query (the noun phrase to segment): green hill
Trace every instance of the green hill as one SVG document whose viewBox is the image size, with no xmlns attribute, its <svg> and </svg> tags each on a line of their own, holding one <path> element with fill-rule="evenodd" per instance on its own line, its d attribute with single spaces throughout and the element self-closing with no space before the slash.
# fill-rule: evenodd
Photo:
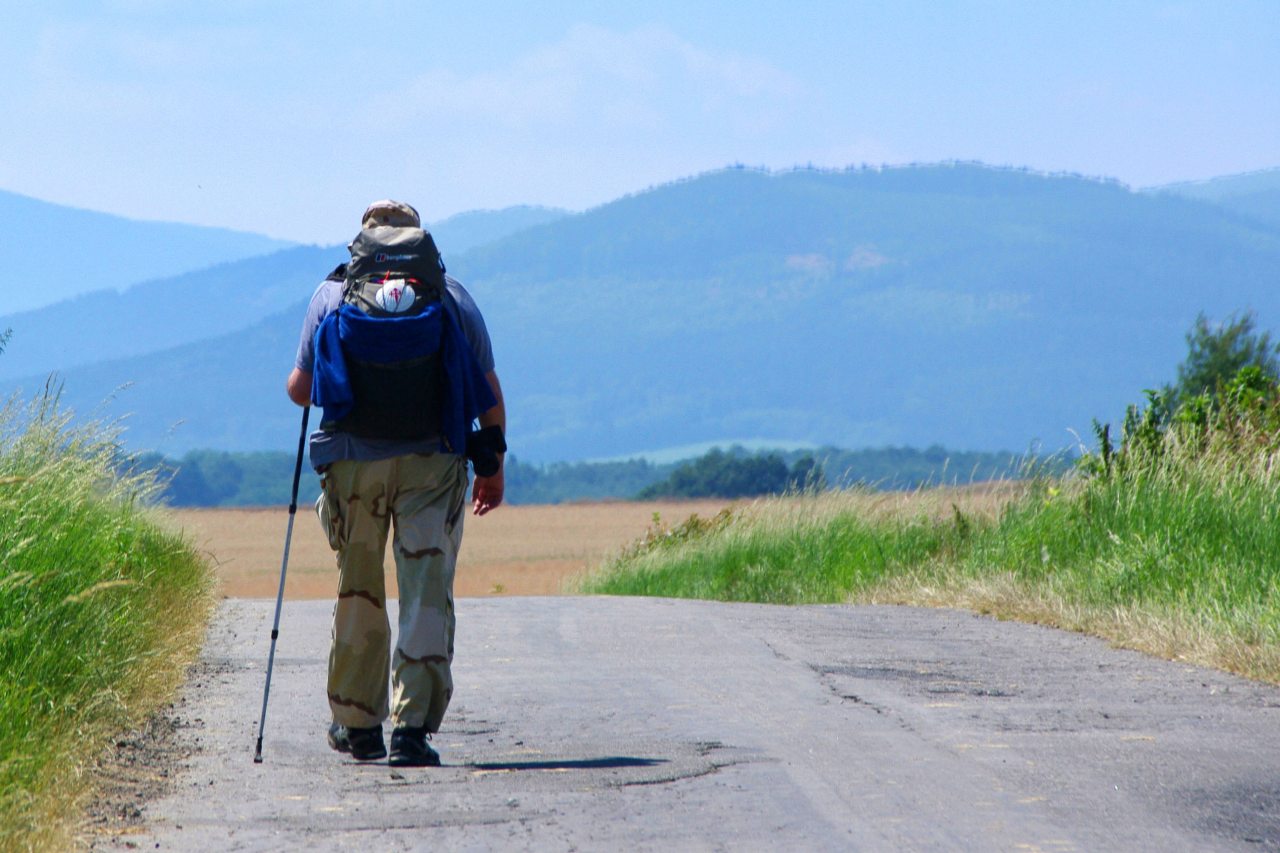
<svg viewBox="0 0 1280 853">
<path fill-rule="evenodd" d="M 1141 389 L 1169 381 L 1185 349 L 1183 335 L 1201 310 L 1213 318 L 1251 307 L 1264 329 L 1280 323 L 1280 230 L 1194 199 L 1131 191 L 1118 183 L 970 165 L 769 173 L 733 168 L 662 186 L 459 253 L 448 252 L 450 269 L 467 284 L 486 314 L 510 407 L 512 445 L 523 460 L 542 461 L 606 458 L 670 446 L 733 440 L 855 447 L 902 445 L 1021 451 L 1038 441 L 1051 450 L 1074 442 L 1095 416 L 1114 420 Z M 228 335 L 66 372 L 66 395 L 78 408 L 92 407 L 124 381 L 135 382 L 107 411 L 132 411 L 130 441 L 176 456 L 196 446 L 233 450 L 290 449 L 298 415 L 280 390 L 292 360 L 307 286 L 292 305 Z"/>
</svg>

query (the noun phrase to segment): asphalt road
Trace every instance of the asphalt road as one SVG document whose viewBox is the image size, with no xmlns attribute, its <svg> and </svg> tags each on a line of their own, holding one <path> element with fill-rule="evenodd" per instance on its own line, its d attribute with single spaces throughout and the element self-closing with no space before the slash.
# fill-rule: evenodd
<svg viewBox="0 0 1280 853">
<path fill-rule="evenodd" d="M 888 607 L 781 607 L 642 599 L 560 597 L 460 600 L 454 705 L 437 742 L 447 766 L 434 770 L 359 764 L 327 749 L 324 680 L 330 606 L 327 602 L 289 602 L 283 619 L 261 766 L 252 763 L 273 601 L 225 601 L 180 709 L 180 735 L 196 746 L 169 795 L 144 806 L 144 831 L 100 840 L 100 849 L 258 850 L 568 849 L 891 850 L 1280 850 L 1280 689 L 1115 649 L 1085 637 L 951 611 Z"/>
</svg>

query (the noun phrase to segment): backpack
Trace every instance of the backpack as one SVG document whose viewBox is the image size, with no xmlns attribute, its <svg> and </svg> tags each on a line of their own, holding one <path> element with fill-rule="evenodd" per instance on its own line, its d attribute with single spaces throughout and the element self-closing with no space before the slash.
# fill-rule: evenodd
<svg viewBox="0 0 1280 853">
<path fill-rule="evenodd" d="M 439 303 L 445 296 L 445 267 L 430 233 L 420 228 L 380 226 L 362 231 L 349 246 L 351 259 L 346 268 L 343 301 L 374 317 L 411 316 L 421 313 L 432 303 Z"/>
<path fill-rule="evenodd" d="M 420 228 L 381 226 L 362 230 L 349 247 L 352 260 L 346 265 L 341 310 L 356 310 L 372 318 L 390 321 L 446 311 L 445 267 L 430 233 Z M 445 382 L 440 335 L 425 342 L 421 354 L 401 361 L 375 362 L 346 356 L 354 404 L 350 412 L 339 421 L 322 424 L 322 430 L 345 432 L 361 438 L 404 440 L 420 440 L 440 435 Z"/>
</svg>

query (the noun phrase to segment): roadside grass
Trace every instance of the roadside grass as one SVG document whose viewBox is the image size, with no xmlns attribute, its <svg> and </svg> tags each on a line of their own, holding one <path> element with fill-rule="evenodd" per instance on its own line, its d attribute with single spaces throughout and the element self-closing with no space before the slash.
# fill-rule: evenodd
<svg viewBox="0 0 1280 853">
<path fill-rule="evenodd" d="M 995 485 L 988 490 L 929 489 L 885 499 L 859 492 L 785 496 L 737 507 L 717 520 L 691 520 L 673 528 L 658 523 L 648 535 L 579 583 L 582 592 L 670 596 L 781 603 L 859 602 L 961 607 L 1004 618 L 1025 620 L 1098 635 L 1124 646 L 1280 683 L 1280 480 L 1270 453 L 1181 447 L 1171 435 L 1167 452 L 1143 456 L 1133 450 L 1127 466 L 1103 476 L 1079 476 Z"/>
<path fill-rule="evenodd" d="M 69 848 L 90 786 L 89 773 L 113 734 L 134 725 L 172 696 L 195 652 L 212 605 L 211 573 L 205 561 L 183 538 L 165 531 L 147 501 L 155 485 L 144 476 L 118 476 L 113 466 L 116 450 L 109 433 L 70 426 L 48 393 L 29 405 L 12 400 L 0 412 L 0 850 Z"/>
<path fill-rule="evenodd" d="M 581 591 L 608 594 L 651 595 L 776 603 L 838 603 L 945 551 L 951 534 L 947 520 L 959 505 L 976 518 L 988 518 L 1001 499 L 988 491 L 943 489 L 879 494 L 859 489 L 816 494 L 798 494 L 762 499 L 748 505 L 737 505 L 708 520 L 693 516 L 673 528 L 657 517 L 648 533 L 597 572 L 581 580 Z"/>
</svg>

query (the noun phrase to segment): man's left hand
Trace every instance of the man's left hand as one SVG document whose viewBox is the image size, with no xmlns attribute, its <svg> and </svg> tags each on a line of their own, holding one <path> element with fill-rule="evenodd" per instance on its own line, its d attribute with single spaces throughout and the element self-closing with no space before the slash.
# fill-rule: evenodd
<svg viewBox="0 0 1280 853">
<path fill-rule="evenodd" d="M 473 513 L 478 516 L 482 516 L 502 504 L 504 493 L 504 470 L 500 467 L 497 473 L 490 477 L 475 476 L 473 484 L 472 494 L 473 504 Z"/>
</svg>

